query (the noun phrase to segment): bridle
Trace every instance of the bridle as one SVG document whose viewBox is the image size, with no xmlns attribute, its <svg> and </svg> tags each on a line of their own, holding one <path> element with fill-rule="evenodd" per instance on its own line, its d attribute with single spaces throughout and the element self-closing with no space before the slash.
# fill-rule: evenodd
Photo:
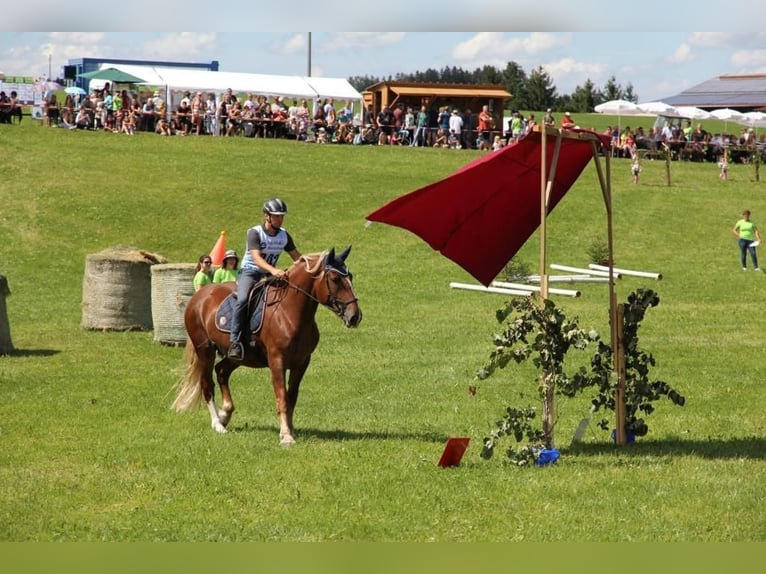
<svg viewBox="0 0 766 574">
<path fill-rule="evenodd" d="M 358 298 L 354 297 L 348 300 L 341 300 L 331 294 L 326 303 L 322 302 L 306 290 L 290 282 L 289 279 L 283 279 L 288 287 L 294 289 L 320 305 L 328 308 L 340 317 L 343 317 L 348 306 L 354 303 L 358 302 Z M 331 293 L 330 284 L 330 280 L 327 271 L 334 271 L 348 280 L 348 272 L 343 272 L 331 266 L 326 266 L 322 271 L 327 288 L 328 294 Z M 354 288 L 350 286 L 352 293 Z"/>
</svg>

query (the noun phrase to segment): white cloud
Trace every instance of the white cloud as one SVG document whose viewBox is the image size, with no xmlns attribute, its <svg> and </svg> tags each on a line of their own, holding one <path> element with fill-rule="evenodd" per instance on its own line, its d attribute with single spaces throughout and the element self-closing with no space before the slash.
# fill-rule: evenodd
<svg viewBox="0 0 766 574">
<path fill-rule="evenodd" d="M 762 49 L 766 44 L 766 33 L 762 32 L 742 32 L 734 33 L 712 32 L 698 32 L 690 35 L 688 43 L 699 46 L 714 48 L 751 49 Z"/>
<path fill-rule="evenodd" d="M 732 53 L 730 59 L 732 64 L 740 68 L 751 69 L 761 66 L 766 66 L 766 49 L 759 49 L 755 50 L 737 50 Z"/>
<path fill-rule="evenodd" d="M 215 52 L 217 33 L 183 32 L 165 35 L 147 42 L 136 49 L 145 57 L 160 60 L 173 60 L 177 59 L 188 60 L 200 57 L 207 57 Z"/>
<path fill-rule="evenodd" d="M 553 48 L 571 43 L 571 34 L 556 34 L 535 32 L 524 36 L 507 37 L 504 33 L 492 32 L 480 32 L 468 40 L 457 44 L 452 51 L 452 56 L 459 60 L 469 62 L 479 66 L 496 61 L 501 61 L 506 63 L 510 60 L 519 61 L 529 56 L 539 54 Z"/>
<path fill-rule="evenodd" d="M 582 85 L 589 79 L 597 87 L 602 85 L 606 81 L 607 68 L 603 64 L 583 62 L 570 58 L 564 58 L 554 62 L 542 64 L 542 68 L 550 75 L 554 83 L 559 94 L 566 93 L 571 93 L 577 85 Z"/>
<path fill-rule="evenodd" d="M 329 38 L 322 42 L 320 48 L 326 51 L 332 51 L 353 48 L 374 48 L 383 46 L 387 46 L 401 42 L 405 36 L 405 32 L 349 32 L 347 33 L 333 33 L 329 34 Z"/>
<path fill-rule="evenodd" d="M 690 45 L 686 43 L 682 43 L 682 44 L 678 46 L 674 52 L 665 59 L 670 63 L 679 64 L 688 62 L 692 60 L 693 58 Z"/>
<path fill-rule="evenodd" d="M 300 33 L 294 35 L 285 42 L 277 51 L 286 55 L 299 53 L 303 52 L 307 49 L 308 43 L 307 37 Z"/>
<path fill-rule="evenodd" d="M 714 32 L 695 32 L 690 35 L 689 40 L 690 44 L 703 47 L 721 47 L 728 46 L 733 35 L 732 33 Z"/>
</svg>

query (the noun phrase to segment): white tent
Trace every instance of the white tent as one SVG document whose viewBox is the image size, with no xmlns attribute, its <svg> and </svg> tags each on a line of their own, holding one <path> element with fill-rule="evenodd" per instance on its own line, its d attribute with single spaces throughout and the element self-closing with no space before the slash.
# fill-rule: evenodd
<svg viewBox="0 0 766 574">
<path fill-rule="evenodd" d="M 306 77 L 283 75 L 275 75 L 212 71 L 179 68 L 132 65 L 109 65 L 107 65 L 144 79 L 147 86 L 164 86 L 168 92 L 190 90 L 219 93 L 229 88 L 236 93 L 253 93 L 261 95 L 297 98 L 316 99 L 317 97 L 361 101 L 363 96 L 352 87 L 346 79 L 337 78 Z"/>
</svg>

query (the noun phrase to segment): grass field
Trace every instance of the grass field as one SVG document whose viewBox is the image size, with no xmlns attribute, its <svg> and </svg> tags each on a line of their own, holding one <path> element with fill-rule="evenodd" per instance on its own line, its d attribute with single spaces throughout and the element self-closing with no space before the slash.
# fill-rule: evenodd
<svg viewBox="0 0 766 574">
<path fill-rule="evenodd" d="M 569 449 L 572 433 L 587 410 L 587 398 L 559 401 L 556 440 L 563 457 L 555 467 L 518 470 L 498 456 L 487 462 L 479 457 L 481 443 L 508 404 L 534 403 L 535 373 L 527 366 L 508 368 L 468 393 L 475 372 L 489 356 L 502 296 L 449 290 L 449 281 L 473 282 L 469 275 L 405 230 L 378 224 L 365 228 L 365 216 L 387 201 L 449 174 L 479 155 L 479 151 L 328 146 L 234 138 L 168 138 L 47 129 L 27 120 L 20 126 L 0 126 L 0 270 L 9 280 L 8 317 L 17 354 L 0 358 L 0 541 L 618 541 L 763 542 L 766 536 L 763 514 L 766 444 L 764 275 L 741 271 L 732 226 L 744 208 L 752 209 L 754 222 L 766 226 L 766 182 L 753 182 L 753 166 L 733 165 L 724 183 L 715 164 L 672 163 L 672 186 L 665 185 L 665 162 L 644 162 L 640 185 L 633 186 L 627 159 L 612 161 L 617 266 L 662 272 L 662 282 L 627 277 L 617 284 L 620 301 L 639 286 L 658 291 L 661 305 L 647 312 L 640 343 L 658 359 L 655 373 L 687 397 L 683 409 L 663 400 L 648 419 L 650 434 L 627 448 L 615 448 L 606 432 L 589 427 L 583 444 Z M 241 369 L 231 378 L 236 411 L 228 435 L 213 433 L 206 410 L 180 415 L 169 409 L 184 350 L 157 344 L 150 332 L 90 332 L 80 328 L 85 256 L 115 245 L 131 245 L 164 255 L 170 262 L 194 262 L 226 229 L 230 246 L 242 253 L 245 229 L 260 221 L 260 204 L 271 195 L 283 197 L 291 209 L 285 223 L 304 253 L 354 244 L 349 261 L 365 318 L 358 330 L 348 330 L 326 309 L 317 312 L 322 338 L 305 379 L 296 413 L 296 446 L 278 447 L 278 422 L 267 372 Z M 605 232 L 605 215 L 595 169 L 590 165 L 548 220 L 549 262 L 587 266 L 587 247 Z M 584 325 L 608 333 L 607 286 L 583 283 L 581 298 L 555 300 Z M 461 467 L 442 470 L 435 465 L 448 436 L 473 438 Z M 517 257 L 537 269 L 538 236 L 532 236 Z M 587 117 L 599 129 L 615 118 Z"/>
</svg>

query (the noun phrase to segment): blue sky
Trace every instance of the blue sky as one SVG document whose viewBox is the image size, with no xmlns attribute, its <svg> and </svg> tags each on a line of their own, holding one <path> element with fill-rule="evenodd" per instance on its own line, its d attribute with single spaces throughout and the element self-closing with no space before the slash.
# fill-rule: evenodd
<svg viewBox="0 0 766 574">
<path fill-rule="evenodd" d="M 311 33 L 312 75 L 340 77 L 367 75 L 383 77 L 397 73 L 454 66 L 470 70 L 487 64 L 503 68 L 510 59 L 520 64 L 527 73 L 541 65 L 553 79 L 560 93 L 570 93 L 589 78 L 600 88 L 612 74 L 623 87 L 630 81 L 641 102 L 665 98 L 720 74 L 766 73 L 766 33 L 762 32 L 616 32 L 317 32 Z M 68 58 L 103 57 L 184 61 L 219 61 L 223 71 L 306 75 L 308 66 L 307 32 L 0 32 L 0 72 L 9 75 L 47 75 L 50 64 L 53 75 L 59 75 Z"/>
</svg>

